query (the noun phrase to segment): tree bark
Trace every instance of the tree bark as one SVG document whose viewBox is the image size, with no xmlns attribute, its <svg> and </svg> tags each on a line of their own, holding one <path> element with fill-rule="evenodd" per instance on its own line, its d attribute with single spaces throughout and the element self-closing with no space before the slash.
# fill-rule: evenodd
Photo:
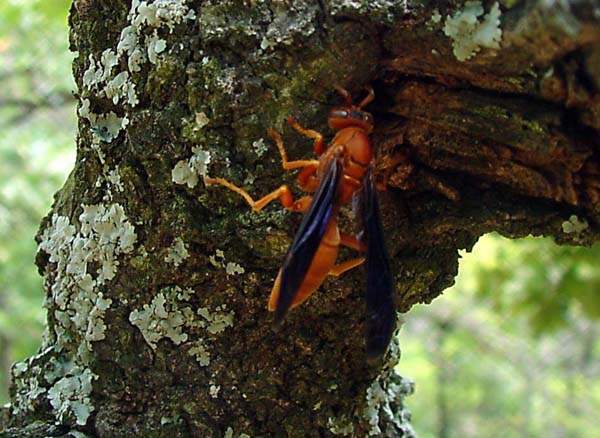
<svg viewBox="0 0 600 438">
<path fill-rule="evenodd" d="M 322 286 L 321 291 L 289 315 L 281 331 L 273 333 L 266 307 L 268 292 L 301 217 L 273 207 L 254 214 L 235 193 L 201 184 L 202 175 L 226 177 L 258 197 L 281 185 L 283 173 L 276 148 L 264 134 L 268 127 L 282 132 L 290 157 L 307 157 L 311 146 L 282 123 L 292 113 L 305 126 L 325 132 L 328 107 L 339 102 L 332 85 L 347 87 L 356 97 L 367 83 L 375 87 L 373 144 L 377 147 L 376 173 L 390 187 L 382 196 L 382 207 L 401 313 L 417 302 L 428 302 L 452 284 L 458 268 L 458 248 L 470 249 L 480 235 L 494 230 L 508 236 L 547 235 L 564 244 L 587 245 L 597 240 L 600 215 L 598 133 L 600 126 L 600 28 L 596 2 L 507 2 L 490 4 L 443 2 L 434 10 L 420 2 L 268 1 L 133 0 L 132 5 L 110 0 L 75 0 L 70 15 L 72 48 L 80 54 L 73 65 L 80 98 L 77 164 L 40 229 L 37 265 L 45 278 L 48 330 L 39 354 L 13 367 L 12 401 L 3 436 L 200 437 L 413 436 L 402 398 L 413 389 L 392 370 L 399 356 L 396 344 L 378 364 L 365 361 L 363 279 L 358 269 Z M 340 222 L 347 231 L 352 228 L 350 214 L 343 211 Z"/>
</svg>

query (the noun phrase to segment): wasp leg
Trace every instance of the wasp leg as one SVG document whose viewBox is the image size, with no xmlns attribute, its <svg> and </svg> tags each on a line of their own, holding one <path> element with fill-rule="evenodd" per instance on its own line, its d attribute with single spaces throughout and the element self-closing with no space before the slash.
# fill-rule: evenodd
<svg viewBox="0 0 600 438">
<path fill-rule="evenodd" d="M 338 276 L 351 269 L 362 264 L 365 260 L 364 256 L 359 258 L 353 259 L 341 263 L 332 267 L 328 273 L 328 275 L 334 276 Z M 342 233 L 340 233 L 340 244 L 357 250 L 361 252 L 366 252 L 366 246 L 356 238 L 354 236 Z"/>
<path fill-rule="evenodd" d="M 313 192 L 317 190 L 319 182 L 319 180 L 315 174 L 318 168 L 319 167 L 313 166 L 307 166 L 298 174 L 297 181 L 298 186 L 302 189 L 306 191 Z"/>
<path fill-rule="evenodd" d="M 291 116 L 288 117 L 288 122 L 292 128 L 302 135 L 310 138 L 314 139 L 313 150 L 316 155 L 320 155 L 324 152 L 323 139 L 323 135 L 316 131 L 311 129 L 307 129 L 303 127 Z"/>
<path fill-rule="evenodd" d="M 366 251 L 366 245 L 359 240 L 355 237 L 351 235 L 343 233 L 340 233 L 340 244 L 349 247 L 363 253 L 367 252 Z"/>
<path fill-rule="evenodd" d="M 334 276 L 338 276 L 351 269 L 362 264 L 366 258 L 362 257 L 360 258 L 352 259 L 341 263 L 332 267 L 328 273 L 328 275 Z"/>
<path fill-rule="evenodd" d="M 254 211 L 259 211 L 275 199 L 279 199 L 280 203 L 287 209 L 292 211 L 306 212 L 313 197 L 309 196 L 305 196 L 295 201 L 293 199 L 291 191 L 287 185 L 282 185 L 277 189 L 263 197 L 255 201 L 246 191 L 239 187 L 222 178 L 212 178 L 206 177 L 204 180 L 205 184 L 219 184 L 237 193 L 244 198 L 244 199 Z"/>
<path fill-rule="evenodd" d="M 277 146 L 281 156 L 282 160 L 282 167 L 286 170 L 290 170 L 299 168 L 312 166 L 313 167 L 318 167 L 320 161 L 316 160 L 302 160 L 288 161 L 287 154 L 282 140 L 278 132 L 270 128 L 267 132 L 270 137 L 274 140 Z"/>
</svg>

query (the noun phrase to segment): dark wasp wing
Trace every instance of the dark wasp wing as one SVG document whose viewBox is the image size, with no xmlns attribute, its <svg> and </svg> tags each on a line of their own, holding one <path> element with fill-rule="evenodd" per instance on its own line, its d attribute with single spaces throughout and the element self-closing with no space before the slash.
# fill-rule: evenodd
<svg viewBox="0 0 600 438">
<path fill-rule="evenodd" d="M 276 326 L 280 324 L 290 307 L 303 282 L 310 265 L 319 246 L 335 206 L 340 178 L 343 172 L 341 160 L 334 157 L 328 166 L 314 195 L 309 209 L 305 214 L 298 231 L 284 261 L 281 276 L 280 290 L 275 310 L 275 322 Z"/>
<path fill-rule="evenodd" d="M 384 354 L 396 327 L 396 313 L 395 294 L 392 276 L 381 223 L 377 192 L 372 174 L 370 170 L 365 176 L 363 188 L 357 195 L 357 219 L 362 222 L 362 230 L 361 240 L 366 246 L 366 253 L 365 266 L 367 281 L 366 299 L 367 307 L 367 325 L 366 346 L 368 358 L 375 358 Z"/>
</svg>

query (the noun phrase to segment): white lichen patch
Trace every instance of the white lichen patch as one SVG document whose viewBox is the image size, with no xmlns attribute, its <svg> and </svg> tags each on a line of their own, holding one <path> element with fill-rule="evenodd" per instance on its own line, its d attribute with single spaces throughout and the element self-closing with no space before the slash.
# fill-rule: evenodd
<svg viewBox="0 0 600 438">
<path fill-rule="evenodd" d="M 257 140 L 252 143 L 252 145 L 258 157 L 262 157 L 263 155 L 267 150 L 268 149 L 266 144 L 262 138 L 258 140 Z"/>
<path fill-rule="evenodd" d="M 80 226 L 80 235 L 75 237 L 73 248 L 78 248 L 83 251 L 72 254 L 73 261 L 77 261 L 80 265 L 74 268 L 76 273 L 86 278 L 88 271 L 88 263 L 95 260 L 100 266 L 96 271 L 98 276 L 96 281 L 98 285 L 102 285 L 108 280 L 114 278 L 118 264 L 116 257 L 123 253 L 130 253 L 133 249 L 137 236 L 133 227 L 126 216 L 123 207 L 117 203 L 107 206 L 103 204 L 89 205 L 82 205 L 83 211 L 79 216 Z"/>
<path fill-rule="evenodd" d="M 220 391 L 221 387 L 217 385 L 211 384 L 209 388 L 209 394 L 211 397 L 212 398 L 217 398 Z"/>
<path fill-rule="evenodd" d="M 185 259 L 189 257 L 189 254 L 186 247 L 184 241 L 179 237 L 174 239 L 172 246 L 167 249 L 167 255 L 164 260 L 168 263 L 173 263 L 176 267 L 180 265 Z"/>
<path fill-rule="evenodd" d="M 82 432 L 75 430 L 71 430 L 67 435 L 67 437 L 78 438 L 88 438 L 90 437 L 86 434 Z"/>
<path fill-rule="evenodd" d="M 580 219 L 575 215 L 571 215 L 568 220 L 567 220 L 562 223 L 562 230 L 564 233 L 571 234 L 571 233 L 576 234 L 580 233 L 589 227 L 588 222 L 584 219 Z"/>
<path fill-rule="evenodd" d="M 214 312 L 210 312 L 208 308 L 204 307 L 198 309 L 196 314 L 202 317 L 204 321 L 200 320 L 198 324 L 200 327 L 205 329 L 211 334 L 215 334 L 222 333 L 227 328 L 233 326 L 234 311 L 226 312 L 226 305 L 222 305 L 217 307 Z"/>
<path fill-rule="evenodd" d="M 210 121 L 210 120 L 204 112 L 197 112 L 195 116 L 196 128 L 201 129 L 207 125 Z"/>
<path fill-rule="evenodd" d="M 159 38 L 156 33 L 146 39 L 147 51 L 148 60 L 153 64 L 158 64 L 158 55 L 163 52 L 166 48 L 166 41 Z"/>
<path fill-rule="evenodd" d="M 193 288 L 188 288 L 181 290 L 182 289 L 177 287 L 176 289 L 177 293 L 177 299 L 181 301 L 187 301 L 191 298 L 191 294 L 195 293 L 194 292 Z"/>
<path fill-rule="evenodd" d="M 121 205 L 115 204 L 107 205 L 97 205 L 82 205 L 83 211 L 79 217 L 80 227 L 79 231 L 70 223 L 68 218 L 57 214 L 53 215 L 51 225 L 45 229 L 38 250 L 46 252 L 49 256 L 49 261 L 56 264 L 54 282 L 51 287 L 51 298 L 55 304 L 54 315 L 56 321 L 54 328 L 60 345 L 67 345 L 75 340 L 65 334 L 69 332 L 80 333 L 78 352 L 83 355 L 92 348 L 92 342 L 104 339 L 106 326 L 103 321 L 105 313 L 111 303 L 110 298 L 105 298 L 98 288 L 115 277 L 119 263 L 118 256 L 132 252 L 137 237 L 133 226 L 129 222 Z M 86 357 L 80 357 L 84 364 Z"/>
<path fill-rule="evenodd" d="M 102 187 L 103 183 L 107 184 L 105 196 L 103 198 L 104 201 L 113 201 L 113 189 L 123 193 L 124 189 L 118 165 L 111 170 L 106 161 L 106 156 L 102 148 L 102 142 L 109 143 L 119 135 L 120 131 L 124 129 L 129 124 L 129 120 L 127 116 L 120 118 L 112 111 L 108 113 L 100 115 L 94 113 L 90 111 L 90 103 L 89 99 L 82 99 L 78 114 L 89 121 L 91 129 L 94 134 L 90 147 L 95 152 L 102 167 L 102 173 L 96 178 L 95 187 Z"/>
<path fill-rule="evenodd" d="M 201 367 L 209 366 L 211 357 L 210 353 L 207 348 L 202 339 L 197 340 L 199 341 L 194 342 L 190 349 L 188 351 L 188 355 L 193 356 Z"/>
<path fill-rule="evenodd" d="M 402 436 L 410 438 L 416 436 L 410 421 L 410 412 L 404 408 L 404 398 L 414 392 L 414 382 L 409 378 L 403 378 L 395 371 L 400 359 L 399 331 L 402 320 L 400 316 L 400 321 L 390 343 L 382 368 L 382 374 L 373 381 L 366 394 L 366 403 L 363 410 L 363 418 L 370 424 L 369 436 L 382 436 L 382 433 L 390 433 L 389 429 L 382 431 L 379 424 L 393 424 L 393 428 L 397 431 L 402 431 Z"/>
<path fill-rule="evenodd" d="M 84 338 L 89 342 L 104 340 L 106 338 L 105 334 L 106 326 L 104 322 L 104 316 L 106 311 L 112 303 L 112 299 L 104 299 L 103 294 L 99 293 L 89 314 L 90 321 Z"/>
<path fill-rule="evenodd" d="M 60 423 L 71 424 L 71 416 L 74 417 L 75 423 L 79 425 L 85 425 L 91 413 L 94 409 L 89 398 L 92 391 L 92 380 L 96 378 L 89 368 L 74 367 L 70 374 L 58 380 L 48 391 L 48 399 L 52 407 L 57 419 Z"/>
<path fill-rule="evenodd" d="M 225 267 L 226 273 L 228 275 L 235 275 L 242 274 L 245 272 L 244 268 L 240 265 L 236 263 L 230 262 L 228 262 Z"/>
<path fill-rule="evenodd" d="M 105 114 L 90 113 L 88 97 L 92 95 L 109 99 L 116 105 L 121 103 L 134 107 L 139 103 L 133 74 L 141 71 L 144 62 L 158 63 L 160 54 L 166 51 L 168 43 L 157 34 L 160 28 L 167 27 L 171 33 L 175 26 L 186 20 L 195 20 L 195 12 L 186 5 L 186 0 L 156 0 L 152 2 L 133 0 L 128 16 L 129 24 L 122 30 L 115 48 L 106 48 L 97 59 L 92 53 L 88 57 L 88 66 L 83 74 L 82 83 L 80 116 L 90 121 L 91 129 L 98 138 L 105 142 L 111 142 L 128 123 L 127 115 L 121 117 L 112 112 Z"/>
<path fill-rule="evenodd" d="M 96 114 L 90 111 L 90 100 L 84 97 L 81 102 L 78 112 L 81 117 L 88 120 L 90 123 L 90 127 L 96 139 L 109 143 L 118 136 L 121 130 L 125 129 L 129 122 L 128 116 L 120 117 L 111 111 L 104 114 Z M 101 160 L 104 165 L 104 160 L 102 156 Z"/>
<path fill-rule="evenodd" d="M 15 394 L 11 406 L 12 415 L 17 415 L 34 410 L 34 406 L 46 395 L 47 390 L 42 386 L 40 386 L 38 376 L 41 372 L 41 367 L 32 367 L 32 376 L 22 377 L 16 373 L 14 374 L 16 379 L 14 387 Z M 24 363 L 22 362 L 15 365 L 15 367 Z"/>
<path fill-rule="evenodd" d="M 119 117 L 112 111 L 108 113 L 96 115 L 91 112 L 89 119 L 91 123 L 92 130 L 97 137 L 104 142 L 109 143 L 118 136 L 120 131 L 124 129 L 128 125 L 129 121 L 127 117 Z"/>
<path fill-rule="evenodd" d="M 174 31 L 174 26 L 181 23 L 185 20 L 195 20 L 195 12 L 188 7 L 185 0 L 157 0 L 153 2 L 134 0 L 128 14 L 129 24 L 122 30 L 115 49 L 108 48 L 103 51 L 98 61 L 91 53 L 88 58 L 89 64 L 83 76 L 84 91 L 96 91 L 98 96 L 104 96 L 112 100 L 114 104 L 125 102 L 133 107 L 139 103 L 136 92 L 136 86 L 130 75 L 141 70 L 141 64 L 147 60 L 155 65 L 158 61 L 158 55 L 166 50 L 166 41 L 158 37 L 158 30 L 162 27 L 168 27 L 170 32 Z M 127 69 L 114 72 L 119 69 L 121 59 L 126 60 Z M 150 33 L 146 32 L 147 28 L 153 29 Z"/>
<path fill-rule="evenodd" d="M 26 361 L 22 361 L 24 362 L 18 362 L 13 365 L 13 374 L 15 377 L 19 377 L 27 371 L 29 367 Z"/>
<path fill-rule="evenodd" d="M 363 416 L 367 421 L 370 426 L 368 436 L 382 436 L 383 432 L 380 427 L 380 421 L 381 417 L 385 418 L 384 423 L 392 422 L 396 430 L 404 431 L 402 436 L 409 437 L 415 437 L 416 435 L 410 423 L 410 412 L 404 409 L 398 412 L 399 408 L 403 405 L 403 396 L 414 393 L 414 383 L 412 380 L 400 377 L 395 370 L 391 370 L 391 375 L 376 378 L 367 390 L 365 407 L 363 411 Z"/>
<path fill-rule="evenodd" d="M 111 187 L 115 189 L 119 192 L 123 192 L 124 191 L 124 187 L 121 181 L 121 179 L 118 166 L 113 169 L 109 170 L 106 178 Z"/>
<path fill-rule="evenodd" d="M 89 65 L 83 75 L 84 95 L 94 90 L 98 96 L 109 98 L 115 105 L 121 101 L 127 101 L 131 106 L 135 106 L 138 101 L 135 89 L 135 84 L 130 78 L 130 73 L 127 71 L 121 71 L 113 75 L 113 71 L 118 65 L 121 54 L 109 48 L 104 51 L 101 56 L 98 62 L 91 53 L 88 57 Z"/>
<path fill-rule="evenodd" d="M 129 80 L 129 72 L 123 71 L 107 82 L 103 90 L 106 97 L 112 100 L 115 105 L 122 99 L 127 99 L 129 104 L 135 106 L 139 102 L 137 96 L 134 83 Z"/>
<path fill-rule="evenodd" d="M 9 407 L 12 415 L 18 416 L 24 413 L 34 411 L 37 406 L 46 402 L 47 388 L 49 383 L 51 384 L 64 374 L 61 374 L 54 377 L 54 370 L 48 370 L 46 365 L 43 370 L 37 363 L 48 362 L 49 366 L 54 366 L 56 360 L 52 355 L 56 348 L 55 346 L 45 348 L 37 354 L 30 357 L 20 362 L 13 364 L 12 369 L 12 373 L 14 377 L 13 389 L 14 393 Z"/>
<path fill-rule="evenodd" d="M 186 0 L 156 0 L 152 2 L 133 0 L 128 16 L 130 25 L 123 29 L 117 48 L 120 53 L 128 56 L 127 63 L 130 72 L 136 72 L 140 70 L 140 66 L 146 59 L 153 64 L 157 64 L 159 59 L 158 55 L 167 49 L 166 41 L 158 36 L 158 28 L 168 27 L 171 34 L 176 25 L 182 23 L 186 20 L 192 20 L 196 19 L 195 12 L 186 5 Z M 143 34 L 146 28 L 154 29 L 150 34 Z"/>
<path fill-rule="evenodd" d="M 192 149 L 193 155 L 187 160 L 180 160 L 172 170 L 172 181 L 178 184 L 182 185 L 186 184 L 190 188 L 194 188 L 197 184 L 199 180 L 199 176 L 206 177 L 208 170 L 208 166 L 211 160 L 211 156 L 210 152 L 205 150 L 200 147 L 196 147 Z"/>
<path fill-rule="evenodd" d="M 140 27 L 145 24 L 152 27 L 157 28 L 167 26 L 171 33 L 174 29 L 175 25 L 179 24 L 186 20 L 192 20 L 196 18 L 195 12 L 186 5 L 186 0 L 156 0 L 152 2 L 136 0 L 133 0 L 131 8 L 128 17 L 134 27 Z"/>
<path fill-rule="evenodd" d="M 331 433 L 335 435 L 341 435 L 345 436 L 350 435 L 354 433 L 354 426 L 351 419 L 344 415 L 339 418 L 328 417 L 328 428 Z"/>
<path fill-rule="evenodd" d="M 225 438 L 234 438 L 234 432 L 232 428 L 230 427 L 228 427 L 225 432 L 224 437 Z M 248 434 L 242 433 L 237 437 L 240 438 L 251 438 Z"/>
<path fill-rule="evenodd" d="M 172 181 L 177 184 L 182 185 L 186 185 L 190 188 L 194 188 L 197 184 L 199 180 L 197 174 L 193 170 L 188 161 L 184 160 L 180 160 L 176 164 L 172 170 Z"/>
<path fill-rule="evenodd" d="M 236 85 L 239 84 L 239 80 L 237 77 L 237 70 L 233 68 L 226 68 L 222 70 L 221 75 L 217 76 L 215 80 L 217 86 L 226 94 L 233 96 L 235 93 Z"/>
<path fill-rule="evenodd" d="M 457 11 L 451 16 L 446 17 L 445 23 L 443 28 L 444 34 L 452 39 L 453 48 L 453 52 L 456 58 L 461 62 L 469 59 L 483 48 L 498 49 L 502 38 L 502 31 L 500 27 L 500 19 L 501 13 L 498 1 L 494 3 L 488 13 L 484 15 L 484 9 L 480 1 L 467 1 L 464 5 L 463 9 Z"/>
<path fill-rule="evenodd" d="M 226 312 L 226 306 L 222 305 L 217 307 L 213 313 L 207 307 L 203 307 L 197 310 L 196 315 L 202 317 L 194 321 L 193 326 L 207 331 L 209 335 L 216 335 L 222 333 L 229 327 L 233 326 L 234 311 Z M 188 352 L 189 355 L 194 356 L 200 366 L 208 366 L 210 363 L 211 355 L 208 349 L 208 341 L 204 338 L 198 338 L 192 345 Z"/>
<path fill-rule="evenodd" d="M 292 46 L 300 35 L 306 38 L 315 33 L 317 29 L 315 25 L 316 21 L 316 9 L 302 5 L 298 5 L 298 9 L 301 13 L 290 14 L 281 8 L 272 8 L 272 17 L 260 43 L 260 49 L 264 51 L 269 51 L 278 46 Z"/>
<path fill-rule="evenodd" d="M 63 357 L 52 355 L 48 361 L 48 365 L 51 365 L 49 370 L 46 366 L 45 372 L 43 377 L 47 382 L 52 384 L 64 377 L 74 374 L 74 370 L 77 365 L 72 360 L 63 358 Z"/>
<path fill-rule="evenodd" d="M 242 274 L 245 272 L 244 268 L 240 265 L 236 263 L 232 262 L 226 262 L 224 253 L 221 249 L 217 249 L 215 255 L 209 256 L 209 262 L 214 266 L 220 268 L 224 268 L 227 275 L 235 275 Z"/>
<path fill-rule="evenodd" d="M 164 426 L 170 424 L 179 424 L 183 421 L 180 415 L 174 414 L 176 415 L 168 416 L 162 416 L 160 420 L 161 426 Z"/>
<path fill-rule="evenodd" d="M 430 22 L 434 24 L 438 24 L 441 21 L 442 17 L 437 8 L 435 9 L 434 9 L 430 18 Z"/>
<path fill-rule="evenodd" d="M 102 174 L 98 175 L 95 186 L 100 188 L 105 181 L 107 185 L 107 189 L 103 201 L 112 201 L 113 197 L 113 189 L 119 192 L 123 192 L 124 188 L 118 166 L 112 169 L 108 166 L 101 142 L 109 143 L 118 136 L 121 130 L 124 130 L 129 123 L 128 117 L 118 117 L 113 111 L 99 115 L 90 111 L 90 100 L 86 98 L 81 100 L 81 104 L 79 108 L 79 116 L 90 121 L 90 127 L 94 135 L 90 146 L 92 150 L 96 152 L 99 161 L 102 167 Z"/>
<path fill-rule="evenodd" d="M 43 403 L 51 405 L 57 424 L 74 425 L 85 425 L 94 409 L 90 397 L 92 390 L 92 383 L 97 377 L 89 368 L 75 364 L 72 358 L 66 358 L 62 355 L 67 352 L 60 346 L 53 345 L 44 349 L 39 353 L 14 366 L 13 371 L 16 378 L 14 384 L 14 399 L 10 406 L 12 415 L 18 415 L 24 412 L 32 412 L 37 410 Z"/>
<path fill-rule="evenodd" d="M 88 58 L 90 65 L 83 75 L 83 83 L 86 87 L 91 88 L 99 84 L 103 81 L 105 81 L 112 75 L 112 69 L 118 64 L 118 58 L 112 49 L 106 49 L 102 54 L 99 62 L 95 61 L 94 57 L 90 54 Z"/>
<path fill-rule="evenodd" d="M 222 267 L 225 259 L 224 253 L 221 249 L 217 249 L 214 255 L 209 256 L 209 260 L 212 265 L 216 267 Z"/>
<path fill-rule="evenodd" d="M 161 292 L 156 295 L 150 304 L 145 304 L 142 310 L 135 310 L 130 313 L 129 317 L 129 321 L 139 329 L 149 346 L 155 350 L 157 347 L 157 342 L 163 338 L 167 338 L 177 345 L 188 340 L 188 335 L 183 332 L 185 319 L 184 315 L 178 307 L 176 301 L 170 293 L 168 302 L 164 294 Z"/>
<path fill-rule="evenodd" d="M 157 342 L 166 337 L 177 345 L 185 344 L 188 355 L 193 356 L 200 366 L 209 366 L 211 358 L 209 347 L 211 337 L 222 333 L 229 327 L 233 326 L 234 311 L 227 312 L 225 305 L 218 306 L 213 312 L 206 307 L 199 308 L 195 312 L 188 300 L 194 292 L 191 288 L 183 289 L 178 286 L 165 288 L 154 297 L 150 304 L 145 304 L 141 310 L 135 310 L 130 313 L 129 318 L 130 322 L 137 327 L 150 347 L 154 350 L 158 347 Z M 199 336 L 195 335 L 199 332 L 204 332 Z"/>
<path fill-rule="evenodd" d="M 409 12 L 408 2 L 393 0 L 331 0 L 328 6 L 333 16 L 347 17 L 349 14 L 354 17 L 361 16 L 365 18 L 369 17 L 372 20 L 377 19 L 387 24 L 391 24 L 400 14 Z"/>
<path fill-rule="evenodd" d="M 211 156 L 210 152 L 203 149 L 199 147 L 194 147 L 192 150 L 193 154 L 189 161 L 191 168 L 195 171 L 197 175 L 204 177 L 207 176 L 208 166 L 211 161 Z"/>
<path fill-rule="evenodd" d="M 386 401 L 386 393 L 380 385 L 379 380 L 375 380 L 372 385 L 368 388 L 366 397 L 367 403 L 363 414 L 368 420 L 371 427 L 369 432 L 369 436 L 380 435 L 382 431 L 379 427 L 379 409 Z"/>
</svg>

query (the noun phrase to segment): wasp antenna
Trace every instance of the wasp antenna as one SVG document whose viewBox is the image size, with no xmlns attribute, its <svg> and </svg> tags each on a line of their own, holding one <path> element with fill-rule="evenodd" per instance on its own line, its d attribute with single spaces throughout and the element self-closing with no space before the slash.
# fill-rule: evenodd
<svg viewBox="0 0 600 438">
<path fill-rule="evenodd" d="M 352 106 L 352 99 L 349 92 L 347 90 L 336 84 L 334 87 L 335 89 L 341 97 L 343 97 L 348 105 L 348 106 Z"/>
<path fill-rule="evenodd" d="M 368 93 L 358 106 L 359 110 L 360 109 L 367 105 L 374 100 L 375 96 L 374 89 L 370 86 L 367 87 Z"/>
</svg>

